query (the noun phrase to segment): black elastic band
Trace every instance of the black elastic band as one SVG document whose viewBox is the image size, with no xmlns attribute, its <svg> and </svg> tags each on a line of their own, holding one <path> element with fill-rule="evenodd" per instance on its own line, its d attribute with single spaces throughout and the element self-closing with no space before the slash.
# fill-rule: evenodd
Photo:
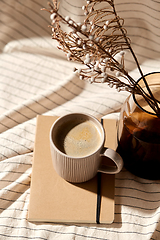
<svg viewBox="0 0 160 240">
<path fill-rule="evenodd" d="M 100 224 L 100 216 L 101 202 L 101 174 L 99 171 L 97 174 L 97 204 L 96 219 L 96 223 L 99 224 Z"/>
<path fill-rule="evenodd" d="M 98 172 L 97 175 L 97 203 L 96 218 L 96 223 L 99 224 L 100 224 L 100 217 L 101 203 L 101 172 Z M 103 126 L 103 120 L 101 117 L 101 123 Z"/>
</svg>

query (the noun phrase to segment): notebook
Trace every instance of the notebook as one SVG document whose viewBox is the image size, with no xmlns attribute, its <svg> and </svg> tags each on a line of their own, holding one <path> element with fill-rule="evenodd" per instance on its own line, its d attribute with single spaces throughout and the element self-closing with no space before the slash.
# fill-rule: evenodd
<svg viewBox="0 0 160 240">
<path fill-rule="evenodd" d="M 61 178 L 55 171 L 53 167 L 50 151 L 49 134 L 51 126 L 58 117 L 52 116 L 48 116 L 38 115 L 37 120 L 36 133 L 35 138 L 34 155 L 31 178 L 31 184 L 29 205 L 28 214 L 28 221 L 35 222 L 71 223 L 95 223 L 108 224 L 113 222 L 114 218 L 114 189 L 115 175 L 103 174 L 83 183 L 70 183 Z M 108 133 L 112 135 L 115 130 L 116 132 L 116 122 L 113 118 L 113 121 L 105 119 L 103 119 L 104 126 L 108 126 L 107 121 L 110 126 L 109 129 L 113 129 L 113 132 Z M 108 147 L 112 146 L 114 148 L 115 141 L 111 137 L 111 142 L 109 141 L 110 137 L 106 135 L 106 142 Z M 98 214 L 98 222 L 97 219 L 97 212 Z"/>
</svg>

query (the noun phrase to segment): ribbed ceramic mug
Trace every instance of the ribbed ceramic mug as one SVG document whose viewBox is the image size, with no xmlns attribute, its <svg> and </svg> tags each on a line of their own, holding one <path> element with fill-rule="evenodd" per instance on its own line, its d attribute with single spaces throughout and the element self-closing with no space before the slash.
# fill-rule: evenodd
<svg viewBox="0 0 160 240">
<path fill-rule="evenodd" d="M 119 154 L 114 151 L 114 150 L 104 147 L 105 137 L 105 133 L 103 128 L 101 124 L 97 119 L 90 115 L 81 113 L 72 113 L 61 117 L 56 120 L 52 126 L 50 132 L 50 145 L 53 164 L 55 170 L 61 177 L 70 182 L 84 182 L 89 180 L 94 177 L 97 173 L 99 171 L 104 173 L 113 174 L 120 172 L 123 166 L 123 161 Z M 110 159 L 114 162 L 114 167 L 101 165 L 102 156 Z"/>
</svg>

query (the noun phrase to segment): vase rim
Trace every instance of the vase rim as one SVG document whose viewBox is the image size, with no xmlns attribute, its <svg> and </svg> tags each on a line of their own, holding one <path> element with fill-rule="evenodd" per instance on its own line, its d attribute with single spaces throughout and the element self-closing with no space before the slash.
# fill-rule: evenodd
<svg viewBox="0 0 160 240">
<path fill-rule="evenodd" d="M 132 93 L 133 99 L 136 104 L 142 111 L 154 116 L 157 116 L 157 114 L 153 112 L 150 112 L 146 110 L 142 107 L 141 106 L 137 101 L 135 95 L 135 93 Z M 151 72 L 146 74 L 145 73 L 144 77 L 149 76 L 147 75 L 158 74 L 159 73 L 160 75 L 160 72 Z M 142 80 L 142 77 L 140 77 L 137 81 L 135 85 L 141 80 Z"/>
</svg>

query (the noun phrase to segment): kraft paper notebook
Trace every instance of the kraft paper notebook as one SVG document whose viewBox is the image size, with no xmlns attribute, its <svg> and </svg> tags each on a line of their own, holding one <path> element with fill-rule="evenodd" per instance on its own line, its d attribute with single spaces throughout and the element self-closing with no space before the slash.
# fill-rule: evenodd
<svg viewBox="0 0 160 240">
<path fill-rule="evenodd" d="M 35 142 L 33 164 L 31 178 L 31 188 L 28 215 L 28 220 L 37 222 L 74 223 L 97 223 L 97 211 L 99 215 L 98 221 L 101 223 L 112 223 L 114 219 L 114 175 L 101 174 L 101 183 L 97 176 L 91 180 L 84 183 L 73 184 L 66 181 L 59 176 L 55 171 L 53 167 L 50 153 L 49 134 L 50 129 L 53 123 L 58 118 L 53 116 L 37 116 L 37 124 Z M 109 120 L 107 125 L 107 119 L 103 119 L 103 124 L 108 126 L 109 128 L 113 129 L 112 135 L 116 128 L 115 121 Z M 108 136 L 106 141 L 108 146 L 114 148 L 115 146 L 115 140 L 114 140 Z M 109 139 L 112 139 L 110 143 Z"/>
</svg>

